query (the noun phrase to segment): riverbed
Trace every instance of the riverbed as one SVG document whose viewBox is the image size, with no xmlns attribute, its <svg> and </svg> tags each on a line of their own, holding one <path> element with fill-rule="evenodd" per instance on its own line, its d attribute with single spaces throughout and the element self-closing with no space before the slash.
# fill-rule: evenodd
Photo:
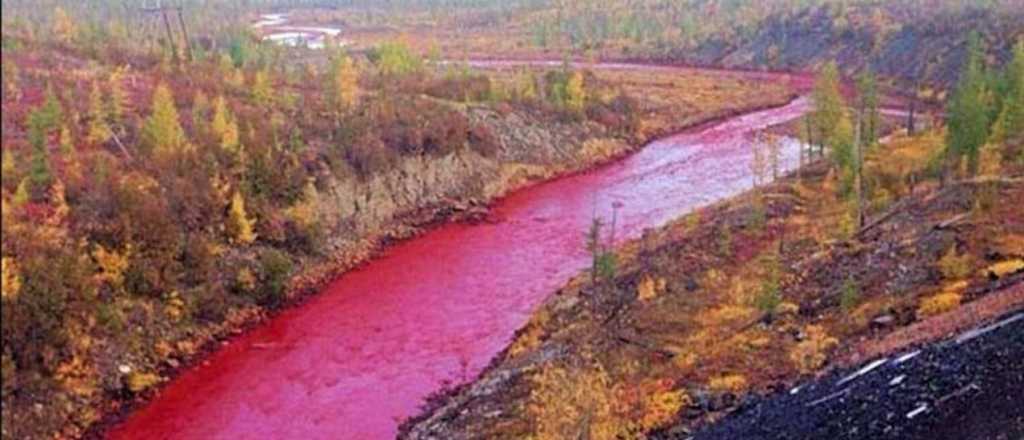
<svg viewBox="0 0 1024 440">
<path fill-rule="evenodd" d="M 492 223 L 444 225 L 412 240 L 395 245 L 366 266 L 343 275 L 306 303 L 231 341 L 200 366 L 183 373 L 155 399 L 110 433 L 110 438 L 196 439 L 255 439 L 278 438 L 329 439 L 368 439 L 393 438 L 400 420 L 414 414 L 426 395 L 447 384 L 472 379 L 507 343 L 537 305 L 588 264 L 583 236 L 595 215 L 609 221 L 615 215 L 617 240 L 629 239 L 697 208 L 737 194 L 751 187 L 752 134 L 758 130 L 799 117 L 810 108 L 807 99 L 799 99 L 783 107 L 755 112 L 655 141 L 627 159 L 578 175 L 551 181 L 512 194 L 492 207 Z M 797 165 L 798 143 L 788 138 L 784 142 L 782 166 L 789 170 Z"/>
</svg>

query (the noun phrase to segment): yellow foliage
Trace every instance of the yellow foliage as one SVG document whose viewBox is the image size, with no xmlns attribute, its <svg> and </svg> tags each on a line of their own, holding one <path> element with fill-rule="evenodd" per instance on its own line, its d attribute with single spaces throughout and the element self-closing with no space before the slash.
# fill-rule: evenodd
<svg viewBox="0 0 1024 440">
<path fill-rule="evenodd" d="M 286 216 L 297 224 L 305 228 L 315 225 L 319 221 L 318 217 L 320 200 L 319 194 L 312 179 L 304 187 L 302 200 L 286 210 Z"/>
<path fill-rule="evenodd" d="M 578 371 L 571 371 L 564 367 L 547 364 L 534 374 L 531 379 L 532 387 L 527 410 L 534 423 L 534 432 L 531 438 L 537 440 L 555 440 L 585 438 L 593 440 L 616 440 L 626 424 L 616 418 L 613 409 L 617 401 L 617 397 L 610 383 L 610 378 L 606 371 L 600 367 Z"/>
<path fill-rule="evenodd" d="M 229 212 L 228 227 L 231 238 L 234 243 L 243 244 L 250 244 L 255 241 L 256 237 L 254 230 L 255 220 L 249 218 L 245 210 L 244 200 L 237 190 L 232 198 Z"/>
<path fill-rule="evenodd" d="M 172 291 L 165 300 L 164 310 L 167 316 L 174 322 L 179 321 L 184 312 L 185 304 L 177 291 Z"/>
<path fill-rule="evenodd" d="M 1001 253 L 1005 255 L 1024 255 L 1024 234 L 1005 234 L 999 238 L 995 246 L 996 249 Z"/>
<path fill-rule="evenodd" d="M 87 140 L 90 144 L 97 145 L 107 142 L 112 136 L 112 130 L 108 124 L 107 119 L 107 113 L 103 103 L 102 96 L 98 84 L 94 82 L 92 88 L 90 95 L 88 115 L 89 120 Z"/>
<path fill-rule="evenodd" d="M 682 390 L 664 390 L 654 392 L 647 398 L 642 416 L 638 423 L 641 431 L 645 432 L 663 427 L 674 421 L 676 416 L 683 406 L 688 405 L 691 401 L 690 397 Z"/>
<path fill-rule="evenodd" d="M 1013 274 L 1020 271 L 1024 271 L 1024 259 L 1017 259 L 1008 260 L 996 263 L 990 266 L 983 271 L 983 275 L 988 275 L 990 274 L 998 278 L 1001 278 L 1007 275 Z"/>
<path fill-rule="evenodd" d="M 223 96 L 219 96 L 215 99 L 214 106 L 214 112 L 210 128 L 213 134 L 218 138 L 221 148 L 230 152 L 237 152 L 239 143 L 239 133 L 237 123 L 227 106 Z"/>
<path fill-rule="evenodd" d="M 160 381 L 160 377 L 155 374 L 151 373 L 131 372 L 127 377 L 126 384 L 131 392 L 136 393 L 143 391 L 155 385 Z"/>
<path fill-rule="evenodd" d="M 776 307 L 775 312 L 776 316 L 794 315 L 799 312 L 799 305 L 789 302 L 782 302 Z"/>
<path fill-rule="evenodd" d="M 122 289 L 124 281 L 124 274 L 129 264 L 130 257 L 132 253 L 132 245 L 128 244 L 123 252 L 119 252 L 112 250 L 109 251 L 101 245 L 97 245 L 92 254 L 100 271 L 96 276 L 97 281 L 109 283 L 109 285 L 115 289 Z"/>
<path fill-rule="evenodd" d="M 152 105 L 152 112 L 144 123 L 142 135 L 144 142 L 156 154 L 165 156 L 181 151 L 188 147 L 185 133 L 181 126 L 176 106 L 170 88 L 162 83 L 157 85 L 154 91 Z"/>
<path fill-rule="evenodd" d="M 545 327 L 550 318 L 549 314 L 544 308 L 536 313 L 527 325 L 526 330 L 522 333 L 514 340 L 509 349 L 509 355 L 513 357 L 517 356 L 540 345 L 545 332 Z"/>
<path fill-rule="evenodd" d="M 350 57 L 345 56 L 338 60 L 333 73 L 333 88 L 335 95 L 335 103 L 340 111 L 344 112 L 352 110 L 357 105 L 358 101 L 359 88 L 358 83 L 358 72 L 354 63 Z"/>
<path fill-rule="evenodd" d="M 256 277 L 249 268 L 245 267 L 241 268 L 236 276 L 236 285 L 242 290 L 247 292 L 251 292 L 255 290 L 256 284 Z"/>
<path fill-rule="evenodd" d="M 97 375 L 94 367 L 79 356 L 74 355 L 69 360 L 58 365 L 55 371 L 55 378 L 66 390 L 75 395 L 85 397 L 89 397 L 95 394 L 98 389 L 96 382 Z"/>
<path fill-rule="evenodd" d="M 954 280 L 964 278 L 970 275 L 971 271 L 971 262 L 972 258 L 969 254 L 957 255 L 955 244 L 943 256 L 938 263 L 940 271 L 945 278 Z"/>
<path fill-rule="evenodd" d="M 2 279 L 2 286 L 0 286 L 0 293 L 3 299 L 11 299 L 16 298 L 21 289 L 22 281 L 16 261 L 11 257 L 3 257 L 0 261 L 0 279 Z"/>
<path fill-rule="evenodd" d="M 642 301 L 649 301 L 654 299 L 666 289 L 666 280 L 662 278 L 655 279 L 649 276 L 645 276 L 637 286 L 637 296 Z"/>
<path fill-rule="evenodd" d="M 954 291 L 944 291 L 944 292 L 922 300 L 918 309 L 918 315 L 923 317 L 928 316 L 932 316 L 944 313 L 956 309 L 960 304 L 962 299 L 961 294 Z"/>
<path fill-rule="evenodd" d="M 107 109 L 106 114 L 114 124 L 119 124 L 124 115 L 125 108 L 128 104 L 129 100 L 122 84 L 127 68 L 122 66 L 117 68 L 112 71 L 108 79 L 109 89 L 109 98 L 107 102 Z"/>
<path fill-rule="evenodd" d="M 54 8 L 51 26 L 51 33 L 59 42 L 67 44 L 71 41 L 75 33 L 75 24 L 64 9 L 58 6 L 59 7 Z"/>
<path fill-rule="evenodd" d="M 805 329 L 806 338 L 795 346 L 791 351 L 789 356 L 791 361 L 795 364 L 799 371 L 805 374 L 812 373 L 824 365 L 829 353 L 839 342 L 836 338 L 829 336 L 822 326 L 814 325 L 808 325 Z"/>
<path fill-rule="evenodd" d="M 257 105 L 263 106 L 269 104 L 273 98 L 272 87 L 267 71 L 261 70 L 254 73 L 251 89 L 253 99 Z"/>
<path fill-rule="evenodd" d="M 716 392 L 730 392 L 735 394 L 743 391 L 747 388 L 748 384 L 744 376 L 737 374 L 730 374 L 711 378 L 708 385 L 710 389 Z"/>
<path fill-rule="evenodd" d="M 703 312 L 697 318 L 703 325 L 708 327 L 739 324 L 748 322 L 757 315 L 757 309 L 745 305 L 733 304 L 727 304 L 715 308 L 709 311 Z"/>
<path fill-rule="evenodd" d="M 186 340 L 182 340 L 184 341 L 179 341 L 176 345 L 177 351 L 185 355 L 191 355 L 195 354 L 196 350 L 196 346 L 193 342 Z"/>
<path fill-rule="evenodd" d="M 682 370 L 687 370 L 695 366 L 698 358 L 697 358 L 696 354 L 692 353 L 679 354 L 673 357 L 673 362 L 676 367 Z"/>
<path fill-rule="evenodd" d="M 579 72 L 573 72 L 570 76 L 566 84 L 565 89 L 566 96 L 565 103 L 567 109 L 575 113 L 579 113 L 583 111 L 586 101 L 587 96 L 584 87 L 584 80 L 583 75 Z"/>
<path fill-rule="evenodd" d="M 173 348 L 167 341 L 161 340 L 156 342 L 154 346 L 154 351 L 158 357 L 162 358 L 166 358 L 172 354 L 173 354 Z"/>
</svg>

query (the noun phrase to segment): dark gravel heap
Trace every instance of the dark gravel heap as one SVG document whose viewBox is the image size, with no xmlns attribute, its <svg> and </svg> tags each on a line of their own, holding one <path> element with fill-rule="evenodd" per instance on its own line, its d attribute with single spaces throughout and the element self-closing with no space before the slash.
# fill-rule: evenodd
<svg viewBox="0 0 1024 440">
<path fill-rule="evenodd" d="M 924 348 L 895 354 L 885 359 L 868 362 L 856 369 L 835 372 L 817 381 L 772 395 L 753 399 L 719 422 L 705 427 L 694 435 L 677 433 L 657 435 L 653 438 L 706 440 L 795 439 L 889 439 L 912 440 L 962 439 L 981 440 L 1024 440 L 1024 311 L 1007 314 L 994 325 L 1003 324 L 973 338 L 965 337 L 969 332 Z M 874 364 L 878 366 L 856 377 L 850 377 Z"/>
</svg>

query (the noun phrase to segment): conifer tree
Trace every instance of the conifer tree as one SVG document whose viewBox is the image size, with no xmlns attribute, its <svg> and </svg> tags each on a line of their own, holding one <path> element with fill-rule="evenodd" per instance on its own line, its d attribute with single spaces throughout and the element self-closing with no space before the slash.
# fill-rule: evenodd
<svg viewBox="0 0 1024 440">
<path fill-rule="evenodd" d="M 179 152 L 186 146 L 186 140 L 184 132 L 180 124 L 178 113 L 169 88 L 165 84 L 161 84 L 156 87 L 153 97 L 151 114 L 144 123 L 142 135 L 144 146 L 157 155 L 166 155 Z"/>
<path fill-rule="evenodd" d="M 994 128 L 996 141 L 1001 142 L 1019 138 L 1024 132 L 1024 40 L 1015 45 L 1013 58 L 1006 68 L 1005 80 L 1007 85 L 1007 93 L 1003 100 L 1002 110 Z"/>
<path fill-rule="evenodd" d="M 227 228 L 232 241 L 239 244 L 250 244 L 255 241 L 256 237 L 254 230 L 255 220 L 249 218 L 246 212 L 244 200 L 240 192 L 236 191 L 232 198 L 229 210 L 229 216 Z"/>
<path fill-rule="evenodd" d="M 977 34 L 972 32 L 968 39 L 968 57 L 967 64 L 948 105 L 947 114 L 947 157 L 953 166 L 959 164 L 962 159 L 966 157 L 968 170 L 972 174 L 977 173 L 981 146 L 988 140 L 990 126 L 989 115 L 991 110 L 985 98 L 986 89 L 982 50 L 980 40 Z"/>
<path fill-rule="evenodd" d="M 107 112 L 103 104 L 102 95 L 98 84 L 93 83 L 90 95 L 88 115 L 89 123 L 88 128 L 87 141 L 93 145 L 98 145 L 106 142 L 112 137 L 112 131 L 107 121 Z"/>
<path fill-rule="evenodd" d="M 218 96 L 214 103 L 214 112 L 211 124 L 211 131 L 218 140 L 221 148 L 225 150 L 233 153 L 238 151 L 239 143 L 239 132 L 236 120 L 227 107 L 226 102 L 223 96 Z"/>
<path fill-rule="evenodd" d="M 108 116 L 110 123 L 116 126 L 122 123 L 128 99 L 122 83 L 125 73 L 125 68 L 117 68 L 109 75 L 108 82 L 109 92 L 106 111 L 106 115 Z"/>
<path fill-rule="evenodd" d="M 273 93 L 270 80 L 268 74 L 265 70 L 259 70 L 254 74 L 251 89 L 251 93 L 254 101 L 259 107 L 264 107 L 270 104 L 273 99 Z"/>
<path fill-rule="evenodd" d="M 0 296 L 4 299 L 11 299 L 17 296 L 20 291 L 22 283 L 21 277 L 17 265 L 16 260 L 12 257 L 3 257 L 0 261 L 0 290 Z"/>
<path fill-rule="evenodd" d="M 565 87 L 565 105 L 568 110 L 579 115 L 583 111 L 587 97 L 584 87 L 583 75 L 579 72 L 573 72 L 568 78 Z"/>
<path fill-rule="evenodd" d="M 64 9 L 58 6 L 54 9 L 52 18 L 51 29 L 51 33 L 58 42 L 66 44 L 71 42 L 75 33 L 75 25 Z"/>
<path fill-rule="evenodd" d="M 839 88 L 839 72 L 835 62 L 828 62 L 818 73 L 812 94 L 813 108 L 811 116 L 812 125 L 817 133 L 817 138 L 830 148 L 836 148 L 832 143 L 841 138 L 836 136 L 836 131 L 845 110 L 845 104 Z"/>
<path fill-rule="evenodd" d="M 872 145 L 877 141 L 879 121 L 879 100 L 877 86 L 877 80 L 873 72 L 870 70 L 858 76 L 857 81 L 857 90 L 858 94 L 857 103 L 857 110 L 860 115 L 861 127 L 860 146 L 867 147 Z"/>
<path fill-rule="evenodd" d="M 342 113 L 350 111 L 355 108 L 358 102 L 359 87 L 358 84 L 358 71 L 354 63 L 350 57 L 342 55 L 334 59 L 331 66 L 328 89 L 331 103 L 335 110 Z"/>
<path fill-rule="evenodd" d="M 52 175 L 49 161 L 48 140 L 53 122 L 51 118 L 53 108 L 47 110 L 45 106 L 34 111 L 29 115 L 29 131 L 28 138 L 32 149 L 27 184 L 27 189 L 30 199 L 34 201 L 39 201 L 45 198 L 52 182 Z"/>
</svg>

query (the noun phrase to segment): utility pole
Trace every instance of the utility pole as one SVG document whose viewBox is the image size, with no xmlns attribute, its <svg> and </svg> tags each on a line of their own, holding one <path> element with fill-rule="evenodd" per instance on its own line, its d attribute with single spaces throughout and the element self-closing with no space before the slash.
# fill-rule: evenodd
<svg viewBox="0 0 1024 440">
<path fill-rule="evenodd" d="M 156 7 L 144 7 L 139 10 L 145 14 L 160 14 L 164 27 L 166 38 L 172 52 L 172 56 L 175 61 L 180 61 L 179 53 L 176 42 L 176 32 L 172 29 L 171 20 L 168 16 L 169 12 L 173 11 L 177 13 L 179 31 L 182 36 L 184 46 L 182 51 L 189 61 L 193 60 L 193 55 L 186 25 L 184 20 L 181 6 L 174 7 L 170 6 L 164 6 L 162 2 L 158 2 Z"/>
<path fill-rule="evenodd" d="M 182 33 L 184 41 L 186 55 L 189 61 L 194 61 L 194 59 L 191 42 L 183 16 L 183 6 L 179 6 L 176 8 L 178 20 Z"/>
</svg>

